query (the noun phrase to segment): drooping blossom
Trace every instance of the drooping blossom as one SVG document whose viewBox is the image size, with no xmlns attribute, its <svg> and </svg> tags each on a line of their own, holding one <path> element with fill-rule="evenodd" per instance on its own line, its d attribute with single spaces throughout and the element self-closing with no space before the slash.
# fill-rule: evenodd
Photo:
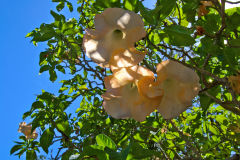
<svg viewBox="0 0 240 160">
<path fill-rule="evenodd" d="M 228 79 L 229 83 L 230 81 L 231 86 L 235 93 L 240 94 L 240 75 L 236 75 L 238 76 L 230 76 Z"/>
<path fill-rule="evenodd" d="M 158 110 L 162 116 L 166 119 L 170 119 L 176 117 L 190 106 L 191 106 L 193 98 L 198 95 L 199 89 L 200 89 L 199 78 L 197 74 L 191 69 L 177 62 L 171 60 L 167 60 L 160 63 L 157 66 L 157 81 L 160 86 L 159 86 L 163 91 L 163 97 L 161 102 L 158 108 Z"/>
<path fill-rule="evenodd" d="M 134 118 L 135 120 L 142 121 L 152 112 L 157 109 L 165 119 L 170 119 L 176 117 L 190 106 L 191 106 L 193 98 L 198 94 L 200 88 L 199 79 L 198 75 L 194 71 L 187 67 L 177 62 L 171 60 L 167 60 L 162 62 L 157 65 L 157 77 L 156 82 L 153 72 L 143 67 L 139 66 L 130 67 L 126 68 L 122 68 L 114 71 L 112 75 L 105 78 L 105 86 L 107 90 L 102 96 L 104 100 L 103 105 L 105 109 L 109 114 L 115 118 Z"/>
<path fill-rule="evenodd" d="M 162 93 L 161 89 L 154 88 L 154 90 L 150 89 L 154 87 L 152 85 L 154 82 L 154 73 L 147 69 L 143 67 L 139 66 L 132 66 L 134 67 L 122 68 L 114 71 L 113 75 L 105 77 L 105 86 L 107 90 L 102 96 L 104 100 L 103 105 L 104 108 L 111 117 L 124 119 L 129 118 L 133 118 L 138 121 L 144 121 L 147 116 L 157 108 L 161 101 L 162 97 Z"/>
<path fill-rule="evenodd" d="M 134 44 L 141 39 L 146 35 L 144 28 L 144 24 L 140 16 L 135 13 L 131 11 L 124 10 L 120 8 L 108 8 L 100 14 L 97 14 L 95 18 L 95 30 L 91 29 L 87 29 L 83 39 L 83 47 L 85 48 L 86 54 L 91 59 L 98 64 L 103 67 L 110 67 L 109 61 L 111 60 L 111 64 L 114 64 L 118 69 L 118 65 L 126 67 L 132 66 L 137 64 L 143 59 L 146 52 L 139 52 L 134 48 Z M 112 57 L 113 54 L 116 57 Z"/>
<path fill-rule="evenodd" d="M 28 139 L 36 139 L 38 136 L 37 132 L 36 131 L 35 129 L 31 134 L 31 132 L 32 126 L 30 124 L 26 124 L 26 122 L 21 122 L 19 125 L 18 133 L 19 132 L 20 132 L 24 134 L 27 140 Z"/>
</svg>

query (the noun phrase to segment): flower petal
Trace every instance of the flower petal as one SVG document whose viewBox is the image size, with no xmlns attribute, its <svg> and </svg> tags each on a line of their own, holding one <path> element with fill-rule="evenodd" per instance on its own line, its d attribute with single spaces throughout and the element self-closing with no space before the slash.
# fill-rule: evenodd
<svg viewBox="0 0 240 160">
<path fill-rule="evenodd" d="M 18 133 L 19 132 L 20 132 L 24 134 L 27 139 L 32 139 L 32 138 L 36 139 L 38 135 L 36 132 L 36 130 L 34 130 L 31 134 L 32 126 L 30 124 L 26 124 L 26 122 L 21 122 L 19 125 Z"/>
<path fill-rule="evenodd" d="M 175 61 L 171 60 L 167 60 L 162 62 L 157 65 L 157 69 L 156 71 L 158 76 L 158 80 L 161 81 L 162 79 L 166 79 L 166 75 L 169 78 L 173 78 L 179 81 L 187 83 L 195 83 L 199 82 L 199 78 L 197 74 L 191 69 Z"/>
<path fill-rule="evenodd" d="M 133 118 L 138 121 L 142 121 L 152 112 L 157 108 L 161 101 L 161 96 L 157 95 L 158 96 L 148 97 L 143 95 L 139 90 L 144 90 L 144 87 L 141 87 L 141 85 L 149 85 L 143 81 L 144 77 L 154 78 L 154 73 L 147 69 L 143 67 L 139 66 L 135 66 L 133 67 L 123 68 L 113 71 L 113 75 L 109 76 L 104 79 L 105 86 L 107 90 L 102 96 L 104 100 L 103 106 L 107 112 L 107 113 L 116 118 Z"/>
<path fill-rule="evenodd" d="M 145 53 L 141 54 L 133 48 L 135 43 L 136 42 L 146 35 L 145 29 L 144 28 L 144 24 L 140 16 L 135 13 L 131 11 L 124 10 L 120 8 L 109 8 L 100 14 L 96 15 L 95 20 L 95 26 L 96 30 L 87 29 L 83 39 L 83 46 L 85 49 L 86 55 L 101 66 L 104 67 L 109 67 L 109 60 L 112 59 L 112 64 L 116 69 L 119 65 L 124 67 L 132 66 L 138 64 L 144 57 Z M 115 57 L 111 58 L 113 54 Z M 121 60 L 118 62 L 119 58 Z M 113 60 L 118 59 L 115 61 Z M 126 60 L 123 59 L 126 58 Z"/>
<path fill-rule="evenodd" d="M 144 59 L 146 52 L 142 52 L 138 51 L 134 48 L 130 48 L 126 50 L 122 49 L 114 51 L 111 58 L 109 62 L 109 65 L 112 71 L 113 71 L 119 68 L 129 67 L 134 66 L 141 62 Z"/>
<path fill-rule="evenodd" d="M 159 88 L 161 88 L 164 92 L 164 94 L 160 105 L 158 109 L 162 116 L 166 119 L 170 119 L 176 117 L 181 113 L 187 109 L 187 107 L 191 106 L 192 100 L 198 93 L 200 88 L 199 79 L 198 75 L 192 70 L 189 68 L 177 62 L 171 60 L 167 60 L 157 65 L 157 81 L 160 85 Z"/>
</svg>

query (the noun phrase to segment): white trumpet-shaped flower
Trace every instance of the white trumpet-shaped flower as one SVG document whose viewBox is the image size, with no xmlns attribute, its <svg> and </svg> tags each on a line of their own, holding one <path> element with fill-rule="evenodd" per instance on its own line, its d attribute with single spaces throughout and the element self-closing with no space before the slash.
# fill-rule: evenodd
<svg viewBox="0 0 240 160">
<path fill-rule="evenodd" d="M 135 50 L 134 46 L 135 42 L 136 42 L 143 38 L 146 34 L 144 28 L 144 24 L 140 16 L 135 13 L 131 11 L 124 10 L 120 8 L 109 8 L 100 14 L 96 15 L 95 20 L 95 30 L 87 29 L 83 41 L 83 47 L 85 48 L 86 54 L 91 59 L 98 64 L 103 67 L 111 67 L 113 64 L 114 69 L 121 67 L 127 67 L 132 66 L 137 64 L 144 58 L 145 52 L 139 52 Z"/>
</svg>

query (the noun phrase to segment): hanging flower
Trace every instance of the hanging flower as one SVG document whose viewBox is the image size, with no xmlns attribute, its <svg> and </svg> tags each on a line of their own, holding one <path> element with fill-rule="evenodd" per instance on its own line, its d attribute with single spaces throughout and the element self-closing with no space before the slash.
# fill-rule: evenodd
<svg viewBox="0 0 240 160">
<path fill-rule="evenodd" d="M 91 59 L 98 64 L 103 67 L 110 67 L 109 62 L 112 58 L 111 64 L 118 65 L 118 63 L 113 61 L 119 59 L 125 62 L 120 65 L 126 67 L 135 65 L 139 63 L 143 59 L 146 52 L 137 52 L 134 47 L 134 44 L 146 35 L 144 28 L 144 24 L 140 16 L 135 13 L 131 11 L 124 10 L 120 8 L 108 8 L 100 14 L 96 15 L 95 20 L 95 30 L 87 29 L 83 41 L 83 47 L 85 48 L 86 54 Z M 126 60 L 123 60 L 124 55 L 126 58 Z M 114 54 L 114 58 L 111 56 Z"/>
<path fill-rule="evenodd" d="M 159 104 L 160 104 L 162 95 L 162 91 L 156 89 L 151 93 L 151 87 L 154 82 L 154 73 L 147 69 L 143 67 L 139 66 L 134 66 L 127 68 L 122 68 L 114 71 L 113 75 L 105 77 L 105 86 L 107 90 L 102 96 L 104 100 L 103 105 L 104 108 L 111 117 L 124 119 L 129 118 L 133 118 L 138 121 L 144 121 L 147 116 L 156 109 Z M 150 94 L 146 94 L 146 91 L 149 91 Z"/>
<path fill-rule="evenodd" d="M 229 83 L 230 81 L 231 86 L 235 93 L 240 94 L 240 75 L 236 75 L 238 76 L 230 76 L 228 79 Z"/>
<path fill-rule="evenodd" d="M 187 109 L 192 103 L 192 99 L 196 96 L 197 96 L 200 88 L 199 79 L 198 75 L 192 70 L 189 68 L 177 62 L 171 60 L 167 60 L 157 65 L 157 81 L 160 86 L 159 86 L 163 91 L 163 97 L 161 102 L 158 108 L 158 110 L 165 119 L 170 119 L 176 117 L 181 113 Z"/>
<path fill-rule="evenodd" d="M 18 133 L 19 132 L 20 132 L 24 134 L 27 140 L 28 139 L 35 139 L 39 136 L 38 135 L 36 132 L 36 130 L 35 130 L 31 133 L 32 126 L 29 124 L 27 126 L 26 122 L 21 122 L 19 125 Z"/>
</svg>

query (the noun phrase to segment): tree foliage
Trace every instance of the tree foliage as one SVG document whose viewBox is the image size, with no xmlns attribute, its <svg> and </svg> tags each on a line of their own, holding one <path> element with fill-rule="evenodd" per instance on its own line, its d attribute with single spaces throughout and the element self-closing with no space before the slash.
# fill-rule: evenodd
<svg viewBox="0 0 240 160">
<path fill-rule="evenodd" d="M 240 96 L 234 90 L 233 85 L 228 81 L 228 77 L 239 74 L 240 66 L 240 8 L 225 9 L 225 3 L 232 3 L 224 0 L 210 0 L 213 4 L 209 6 L 198 0 L 157 0 L 153 9 L 147 8 L 141 0 L 78 0 L 76 4 L 67 0 L 52 0 L 56 4 L 56 10 L 49 13 L 54 17 L 54 21 L 49 24 L 43 23 L 27 35 L 35 45 L 40 42 L 44 42 L 47 46 L 46 50 L 42 51 L 39 57 L 40 73 L 48 72 L 50 81 L 55 82 L 61 73 L 72 77 L 62 81 L 58 93 L 51 93 L 44 91 L 37 96 L 36 100 L 29 109 L 29 111 L 23 114 L 23 118 L 31 118 L 32 130 L 37 128 L 40 132 L 38 140 L 27 139 L 23 136 L 19 137 L 20 141 L 11 149 L 10 153 L 20 156 L 26 153 L 26 159 L 42 159 L 46 158 L 57 159 L 97 159 L 101 160 L 160 159 L 227 159 L 233 156 L 237 157 L 240 153 Z M 132 119 L 124 120 L 114 119 L 103 110 L 101 95 L 105 92 L 103 80 L 105 76 L 111 74 L 109 69 L 99 67 L 86 56 L 82 47 L 83 37 L 86 28 L 94 28 L 94 17 L 105 9 L 114 7 L 122 8 L 136 12 L 143 18 L 147 36 L 135 45 L 140 49 L 144 46 L 149 51 L 142 63 L 142 65 L 155 72 L 156 64 L 167 59 L 177 61 L 195 70 L 200 78 L 201 89 L 198 95 L 194 100 L 193 106 L 176 118 L 171 120 L 164 120 L 158 112 L 154 112 L 143 122 L 138 122 Z M 70 12 L 78 12 L 78 17 L 67 19 L 61 10 L 68 8 Z M 71 113 L 65 109 L 71 108 L 76 100 L 82 101 L 75 113 Z"/>
</svg>

